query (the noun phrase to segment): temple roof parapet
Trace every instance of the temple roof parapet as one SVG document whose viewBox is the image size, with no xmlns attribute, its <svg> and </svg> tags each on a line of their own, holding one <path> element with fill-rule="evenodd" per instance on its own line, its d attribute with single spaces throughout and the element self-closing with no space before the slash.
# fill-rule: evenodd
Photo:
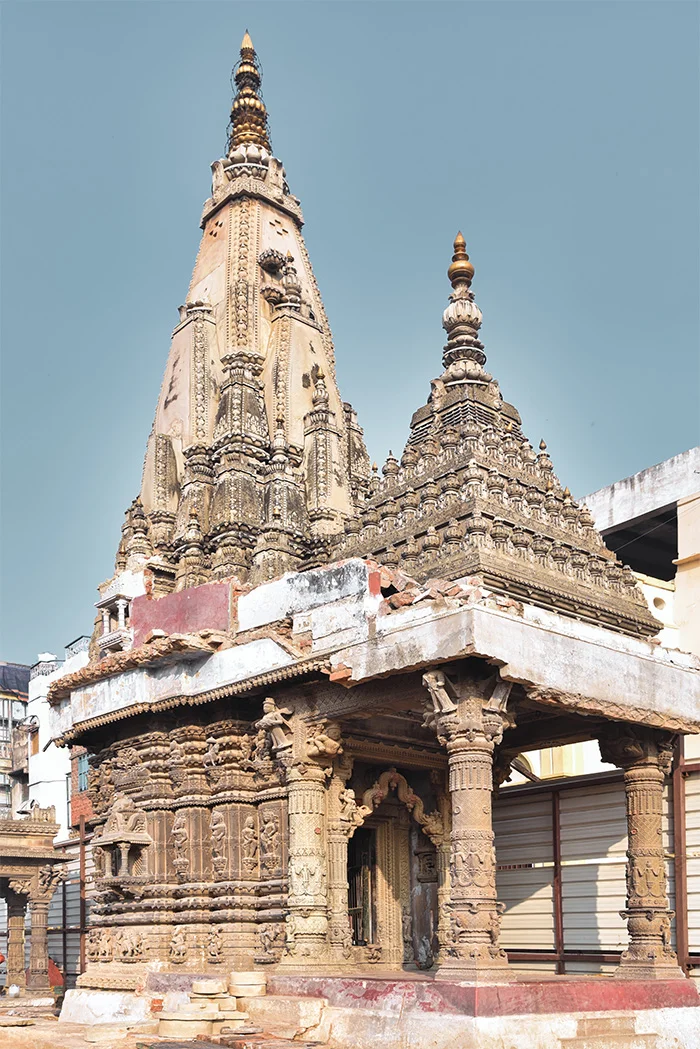
<svg viewBox="0 0 700 1049">
<path fill-rule="evenodd" d="M 581 622 L 487 590 L 476 577 L 453 581 L 436 579 L 424 584 L 372 562 L 352 560 L 309 572 L 292 573 L 238 595 L 237 619 L 229 632 L 197 637 L 157 639 L 56 682 L 51 688 L 52 733 L 58 742 L 74 742 L 102 726 L 124 718 L 256 692 L 274 683 L 305 677 L 338 683 L 342 692 L 389 674 L 405 674 L 433 664 L 476 655 L 499 667 L 502 677 L 535 692 L 539 701 L 578 711 L 687 732 L 700 731 L 700 659 L 591 623 Z M 190 603 L 208 599 L 203 586 L 190 592 Z"/>
</svg>

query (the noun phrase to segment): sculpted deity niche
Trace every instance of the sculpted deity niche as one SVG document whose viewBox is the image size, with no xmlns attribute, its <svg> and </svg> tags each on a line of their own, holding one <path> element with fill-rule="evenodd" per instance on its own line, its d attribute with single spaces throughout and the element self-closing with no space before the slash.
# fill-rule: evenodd
<svg viewBox="0 0 700 1049">
<path fill-rule="evenodd" d="M 173 865 L 179 878 L 183 880 L 188 872 L 190 864 L 189 853 L 189 833 L 187 813 L 183 810 L 179 810 L 176 814 L 172 825 L 171 838 L 173 844 L 174 856 Z"/>
<path fill-rule="evenodd" d="M 262 823 L 260 835 L 261 866 L 268 874 L 279 870 L 281 866 L 280 845 L 280 829 L 278 817 L 272 812 L 268 810 L 261 815 Z"/>
<path fill-rule="evenodd" d="M 211 814 L 210 825 L 211 844 L 212 854 L 212 864 L 214 871 L 218 874 L 222 873 L 226 866 L 227 860 L 225 848 L 225 844 L 227 833 L 226 822 L 223 812 L 219 809 L 214 809 Z"/>
<path fill-rule="evenodd" d="M 248 872 L 252 872 L 257 867 L 258 845 L 258 838 L 255 817 L 251 814 L 246 817 L 241 834 L 241 840 L 242 860 L 244 869 Z"/>
</svg>

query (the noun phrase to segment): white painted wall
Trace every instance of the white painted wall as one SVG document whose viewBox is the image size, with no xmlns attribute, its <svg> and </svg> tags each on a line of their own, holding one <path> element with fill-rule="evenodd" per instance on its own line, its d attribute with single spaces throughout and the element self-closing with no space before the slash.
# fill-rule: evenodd
<svg viewBox="0 0 700 1049">
<path fill-rule="evenodd" d="M 35 717 L 39 725 L 39 740 L 38 753 L 29 756 L 29 802 L 35 802 L 41 807 L 55 806 L 57 822 L 61 824 L 55 842 L 65 840 L 68 836 L 69 825 L 68 816 L 68 790 L 67 785 L 70 775 L 70 752 L 68 748 L 58 748 L 52 743 L 49 720 L 50 710 L 47 698 L 50 685 L 64 675 L 75 672 L 88 664 L 88 652 L 81 652 L 64 660 L 60 667 L 48 675 L 34 674 L 30 679 L 28 691 L 27 718 Z"/>
</svg>

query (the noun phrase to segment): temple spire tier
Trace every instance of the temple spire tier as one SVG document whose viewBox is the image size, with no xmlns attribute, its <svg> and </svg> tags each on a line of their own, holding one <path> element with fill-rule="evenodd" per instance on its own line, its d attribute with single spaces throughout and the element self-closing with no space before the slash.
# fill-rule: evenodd
<svg viewBox="0 0 700 1049">
<path fill-rule="evenodd" d="M 429 401 L 413 414 L 407 443 L 400 461 L 390 453 L 381 473 L 371 480 L 369 496 L 356 516 L 345 523 L 345 536 L 337 543 L 336 556 L 369 556 L 419 579 L 478 576 L 484 586 L 512 598 L 527 600 L 558 612 L 645 637 L 659 630 L 633 575 L 604 544 L 585 505 L 578 504 L 557 478 L 544 440 L 536 451 L 521 431 L 521 419 L 515 407 L 503 399 L 498 382 L 485 369 L 486 356 L 479 335 L 483 317 L 472 292 L 473 268 L 462 233 L 456 234 L 448 275 L 452 288 L 442 322 L 447 335 L 441 375 L 432 381 Z"/>
<path fill-rule="evenodd" d="M 239 147 L 253 145 L 270 152 L 271 148 L 269 139 L 267 110 L 261 96 L 261 76 L 260 65 L 250 35 L 246 29 L 240 48 L 240 59 L 233 71 L 233 78 L 237 91 L 231 109 L 231 128 L 229 140 L 229 155 Z"/>
<path fill-rule="evenodd" d="M 141 490 L 126 516 L 115 568 L 121 583 L 107 582 L 101 603 L 116 585 L 121 597 L 135 597 L 147 587 L 156 596 L 234 575 L 242 582 L 260 582 L 326 557 L 333 537 L 343 534 L 344 521 L 355 514 L 368 489 L 369 462 L 355 413 L 341 398 L 336 379 L 333 339 L 302 234 L 300 202 L 290 193 L 281 161 L 271 154 L 267 110 L 261 95 L 261 67 L 247 31 L 233 75 L 235 87 L 227 155 L 213 163 L 212 195 L 204 206 L 201 243 L 185 304 L 181 306 L 146 455 Z"/>
</svg>

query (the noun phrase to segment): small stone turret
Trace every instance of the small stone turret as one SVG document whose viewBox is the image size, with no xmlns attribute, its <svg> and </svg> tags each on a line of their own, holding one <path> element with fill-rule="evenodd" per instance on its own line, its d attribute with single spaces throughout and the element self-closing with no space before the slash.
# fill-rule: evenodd
<svg viewBox="0 0 700 1049">
<path fill-rule="evenodd" d="M 391 455 L 356 519 L 346 524 L 346 536 L 335 548 L 335 556 L 369 556 L 400 567 L 415 578 L 478 576 L 485 587 L 579 618 L 588 619 L 632 634 L 651 635 L 659 629 L 632 574 L 605 545 L 585 507 L 578 505 L 557 478 L 543 439 L 537 454 L 522 432 L 519 412 L 502 398 L 498 382 L 485 370 L 486 354 L 479 338 L 482 316 L 471 289 L 474 272 L 462 233 L 457 233 L 448 275 L 453 289 L 442 318 L 448 341 L 443 350 L 443 373 L 432 381 L 429 402 L 413 414 L 408 441 L 400 463 Z"/>
</svg>

